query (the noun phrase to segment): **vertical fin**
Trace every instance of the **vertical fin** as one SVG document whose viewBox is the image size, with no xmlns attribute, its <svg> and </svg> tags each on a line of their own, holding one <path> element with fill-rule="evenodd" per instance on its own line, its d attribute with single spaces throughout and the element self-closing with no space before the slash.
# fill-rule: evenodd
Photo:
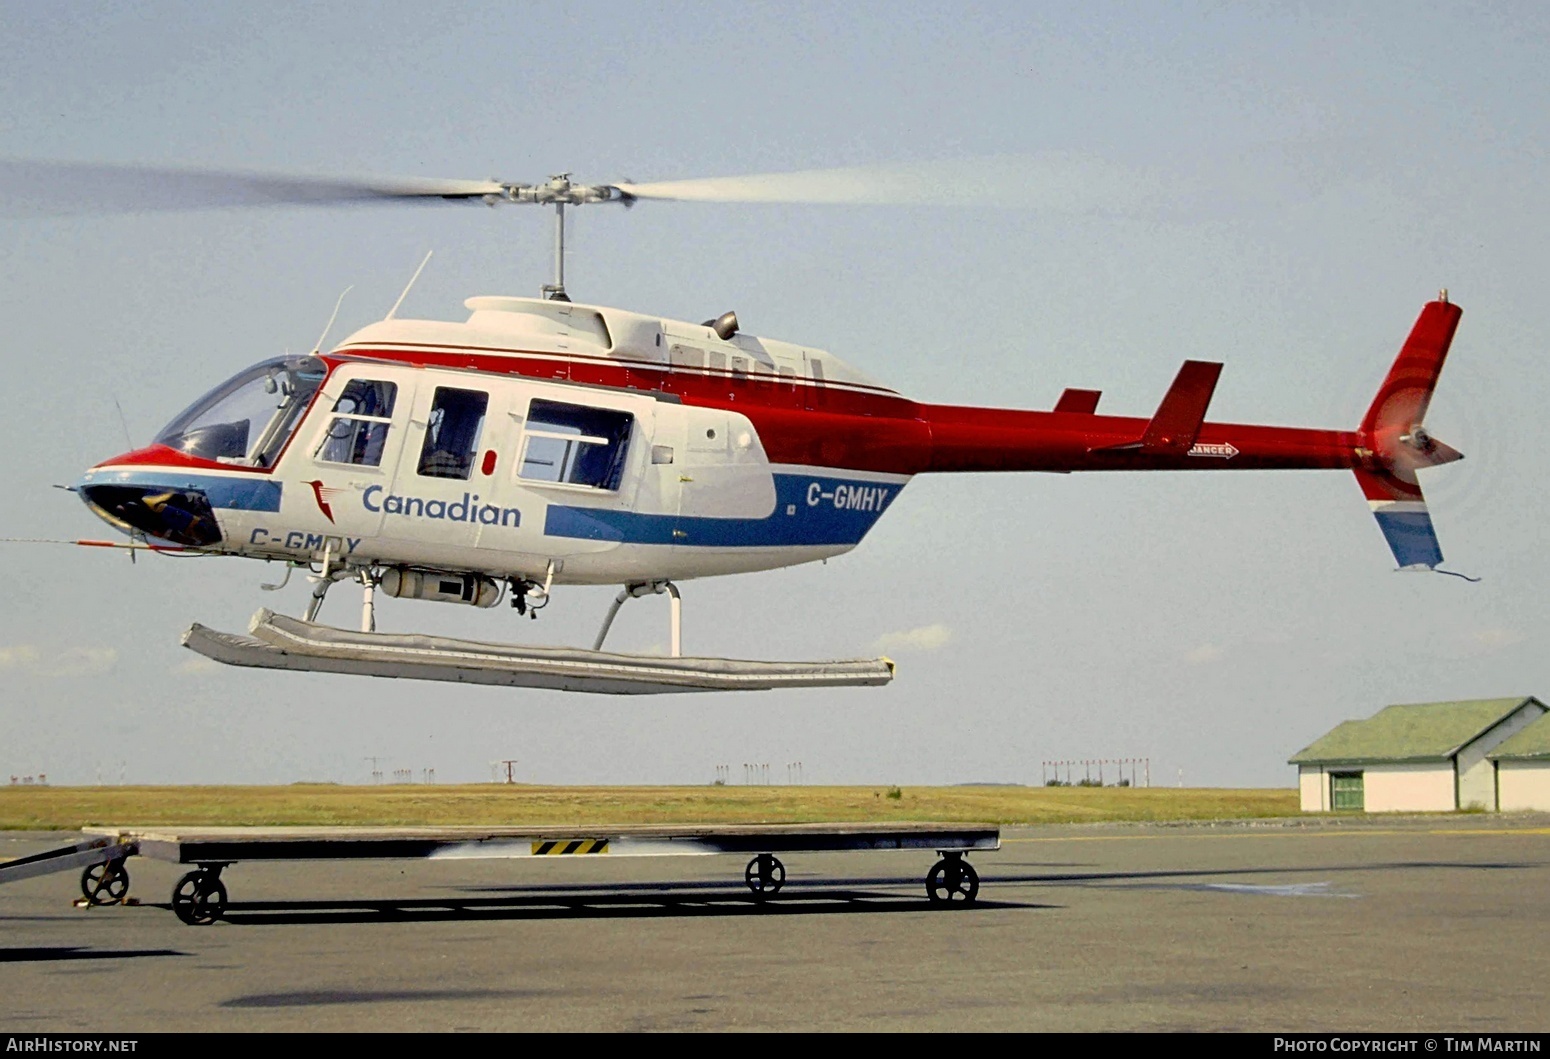
<svg viewBox="0 0 1550 1059">
<path fill-rule="evenodd" d="M 1463 310 L 1442 298 L 1425 305 L 1359 427 L 1365 445 L 1386 458 L 1392 458 L 1398 443 L 1423 421 Z"/>
<path fill-rule="evenodd" d="M 1354 472 L 1378 524 L 1400 568 L 1434 568 L 1443 561 L 1441 550 L 1420 485 L 1390 473 L 1357 468 Z"/>
<path fill-rule="evenodd" d="M 1445 292 L 1424 307 L 1358 428 L 1365 464 L 1355 469 L 1357 480 L 1400 568 L 1435 568 L 1444 560 L 1416 472 L 1421 468 L 1449 463 L 1463 458 L 1458 451 L 1428 435 L 1422 423 L 1459 322 L 1462 310 L 1448 301 Z"/>
</svg>

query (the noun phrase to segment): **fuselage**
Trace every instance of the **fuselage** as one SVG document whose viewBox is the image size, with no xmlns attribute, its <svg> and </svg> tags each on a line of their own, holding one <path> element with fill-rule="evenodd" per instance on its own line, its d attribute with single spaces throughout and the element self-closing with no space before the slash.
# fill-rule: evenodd
<svg viewBox="0 0 1550 1059">
<path fill-rule="evenodd" d="M 366 327 L 326 355 L 266 362 L 231 380 L 183 413 L 148 447 L 98 464 L 77 485 L 92 509 L 119 528 L 203 550 L 265 559 L 456 570 L 561 583 L 615 583 L 700 577 L 772 568 L 839 555 L 857 545 L 910 478 L 888 439 L 919 433 L 908 402 L 822 351 L 738 335 L 724 342 L 707 327 L 571 303 L 513 298 L 474 298 L 465 323 L 392 319 Z M 858 418 L 903 428 L 851 437 L 833 424 Z"/>
<path fill-rule="evenodd" d="M 202 550 L 269 560 L 459 571 L 558 583 L 631 583 L 762 570 L 826 558 L 854 549 L 916 473 L 1009 470 L 1047 471 L 1355 467 L 1365 458 L 1357 432 L 1198 423 L 1186 444 L 1173 445 L 1143 418 L 1098 416 L 1092 407 L 1044 412 L 927 405 L 905 398 L 821 350 L 612 309 L 535 298 L 470 298 L 471 317 L 461 323 L 389 319 L 358 331 L 325 356 L 280 358 L 245 371 L 190 407 L 148 447 L 101 463 L 77 485 L 92 510 L 122 530 Z"/>
</svg>

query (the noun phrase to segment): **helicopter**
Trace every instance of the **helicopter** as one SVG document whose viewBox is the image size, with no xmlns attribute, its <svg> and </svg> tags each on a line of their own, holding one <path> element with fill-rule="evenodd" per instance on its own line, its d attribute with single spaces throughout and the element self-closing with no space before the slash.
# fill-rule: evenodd
<svg viewBox="0 0 1550 1059">
<path fill-rule="evenodd" d="M 1462 313 L 1444 291 L 1425 305 L 1356 429 L 1309 429 L 1206 421 L 1222 363 L 1186 360 L 1150 418 L 1099 414 L 1100 390 L 1067 388 L 1050 410 L 1018 410 L 923 403 L 901 394 L 825 350 L 745 333 L 734 311 L 696 323 L 570 300 L 564 281 L 566 208 L 651 201 L 838 201 L 855 188 L 824 189 L 823 174 L 585 185 L 562 173 L 536 185 L 493 181 L 357 181 L 134 169 L 141 184 L 223 205 L 441 201 L 552 206 L 556 218 L 554 276 L 537 297 L 473 296 L 462 322 L 403 319 L 393 310 L 328 350 L 263 360 L 217 385 L 169 422 L 149 445 L 98 462 L 71 487 L 91 512 L 130 538 L 116 547 L 246 557 L 309 572 L 313 593 L 301 619 L 260 611 L 246 637 L 192 625 L 183 643 L 220 662 L 246 666 L 626 694 L 885 684 L 895 675 L 890 659 L 784 662 L 684 657 L 678 583 L 826 560 L 856 548 L 915 475 L 975 472 L 1219 471 L 1309 469 L 1351 470 L 1399 567 L 1447 573 L 1417 473 L 1463 457 L 1427 432 L 1423 421 Z M 622 585 L 590 649 L 531 647 L 377 631 L 374 594 L 487 608 L 504 601 L 534 617 L 561 585 Z M 670 655 L 661 657 L 605 652 L 606 633 L 624 602 L 657 593 L 670 597 Z M 362 589 L 358 630 L 318 622 L 327 592 L 342 581 Z M 100 188 L 116 186 L 123 169 L 44 166 Z"/>
</svg>

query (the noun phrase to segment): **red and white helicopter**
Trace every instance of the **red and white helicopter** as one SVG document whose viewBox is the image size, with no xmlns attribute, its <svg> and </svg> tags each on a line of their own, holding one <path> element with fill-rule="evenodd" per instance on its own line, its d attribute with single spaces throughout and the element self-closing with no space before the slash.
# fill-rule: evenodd
<svg viewBox="0 0 1550 1059">
<path fill-rule="evenodd" d="M 791 566 L 842 554 L 856 547 L 915 474 L 997 471 L 1208 471 L 1319 468 L 1352 470 L 1400 567 L 1434 569 L 1443 561 L 1416 472 L 1462 458 L 1422 425 L 1461 312 L 1444 293 L 1425 306 L 1359 426 L 1348 431 L 1207 422 L 1206 414 L 1222 365 L 1187 360 L 1150 418 L 1099 415 L 1099 391 L 1068 388 L 1050 411 L 925 404 L 903 396 L 823 350 L 743 333 L 733 312 L 698 324 L 568 300 L 563 275 L 565 207 L 655 199 L 739 199 L 750 185 L 740 182 L 580 185 L 562 175 L 537 185 L 474 181 L 354 182 L 136 170 L 154 186 L 235 203 L 414 200 L 549 204 L 556 210 L 556 275 L 540 297 L 473 296 L 463 322 L 398 319 L 395 311 L 325 352 L 266 360 L 220 384 L 172 420 L 148 446 L 99 462 L 73 488 L 91 511 L 132 538 L 129 546 L 241 556 L 307 569 L 316 587 L 303 620 L 259 612 L 248 637 L 193 626 L 184 643 L 220 661 L 241 665 L 625 693 L 887 683 L 894 669 L 886 659 L 792 664 L 680 657 L 678 581 Z M 507 597 L 523 613 L 544 606 L 557 585 L 623 585 L 591 650 L 539 648 L 376 632 L 373 593 L 490 607 Z M 628 598 L 667 592 L 672 608 L 671 658 L 604 653 L 608 624 Z M 327 590 L 343 580 L 363 589 L 361 630 L 337 629 L 315 621 Z M 780 185 L 762 177 L 753 198 L 778 201 Z"/>
</svg>

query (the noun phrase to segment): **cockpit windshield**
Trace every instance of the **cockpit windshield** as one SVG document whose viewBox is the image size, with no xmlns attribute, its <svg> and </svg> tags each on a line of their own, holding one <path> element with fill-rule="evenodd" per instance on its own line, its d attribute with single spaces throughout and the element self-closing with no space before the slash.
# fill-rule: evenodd
<svg viewBox="0 0 1550 1059">
<path fill-rule="evenodd" d="M 155 442 L 203 459 L 257 467 L 271 467 L 299 423 L 301 417 L 327 373 L 325 362 L 313 357 L 295 356 L 267 360 L 242 372 L 205 395 L 178 416 L 155 438 Z"/>
</svg>

